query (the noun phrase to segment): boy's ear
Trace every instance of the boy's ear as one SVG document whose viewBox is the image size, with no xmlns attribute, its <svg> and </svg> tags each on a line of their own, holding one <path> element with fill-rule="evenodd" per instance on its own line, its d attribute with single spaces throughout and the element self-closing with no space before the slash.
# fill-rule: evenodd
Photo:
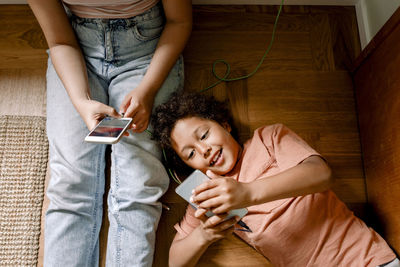
<svg viewBox="0 0 400 267">
<path fill-rule="evenodd" d="M 221 124 L 224 129 L 230 133 L 232 129 L 229 123 L 228 122 L 224 122 Z"/>
</svg>

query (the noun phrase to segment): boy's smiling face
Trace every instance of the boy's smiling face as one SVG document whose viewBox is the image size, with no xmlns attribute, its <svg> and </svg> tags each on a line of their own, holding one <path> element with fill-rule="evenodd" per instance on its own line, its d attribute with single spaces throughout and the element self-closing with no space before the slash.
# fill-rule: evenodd
<svg viewBox="0 0 400 267">
<path fill-rule="evenodd" d="M 231 129 L 229 123 L 220 124 L 214 121 L 196 117 L 189 117 L 177 121 L 171 132 L 171 143 L 173 148 L 181 159 L 188 165 L 193 168 L 198 169 L 205 173 L 208 169 L 217 174 L 222 175 L 227 173 L 232 170 L 236 163 L 241 149 L 240 145 L 236 141 L 230 134 Z"/>
</svg>

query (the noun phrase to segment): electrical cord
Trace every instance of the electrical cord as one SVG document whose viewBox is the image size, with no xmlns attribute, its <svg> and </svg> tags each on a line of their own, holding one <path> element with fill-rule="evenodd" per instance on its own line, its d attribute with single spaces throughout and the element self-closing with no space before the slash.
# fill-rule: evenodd
<svg viewBox="0 0 400 267">
<path fill-rule="evenodd" d="M 263 63 L 265 58 L 271 49 L 275 38 L 275 34 L 278 21 L 284 2 L 284 0 L 282 0 L 274 23 L 271 40 L 265 52 L 255 69 L 250 73 L 246 75 L 238 77 L 232 78 L 228 78 L 231 68 L 230 64 L 223 59 L 219 59 L 214 61 L 213 63 L 212 72 L 214 76 L 218 79 L 218 81 L 211 85 L 199 91 L 200 92 L 204 92 L 214 87 L 220 83 L 223 82 L 228 82 L 246 79 L 254 75 L 259 69 Z M 226 71 L 224 77 L 221 77 L 217 75 L 216 70 L 215 71 L 217 63 L 223 63 L 226 67 Z"/>
</svg>

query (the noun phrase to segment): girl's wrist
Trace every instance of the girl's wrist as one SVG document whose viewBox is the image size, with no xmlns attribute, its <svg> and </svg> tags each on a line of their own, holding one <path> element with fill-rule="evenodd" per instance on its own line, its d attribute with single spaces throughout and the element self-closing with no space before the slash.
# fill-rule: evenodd
<svg viewBox="0 0 400 267">
<path fill-rule="evenodd" d="M 84 98 L 79 98 L 77 99 L 76 99 L 72 101 L 75 107 L 79 113 L 83 112 L 88 106 L 88 101 L 89 103 L 90 99 Z"/>
<path fill-rule="evenodd" d="M 79 95 L 71 96 L 71 100 L 73 104 L 77 107 L 84 106 L 88 103 L 87 102 L 91 100 L 90 95 L 88 94 L 83 93 L 78 96 Z"/>
</svg>

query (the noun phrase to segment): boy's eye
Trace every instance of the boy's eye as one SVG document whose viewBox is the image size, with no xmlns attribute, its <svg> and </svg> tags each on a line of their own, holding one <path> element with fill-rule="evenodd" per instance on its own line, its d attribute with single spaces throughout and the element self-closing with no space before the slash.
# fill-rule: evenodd
<svg viewBox="0 0 400 267">
<path fill-rule="evenodd" d="M 194 155 L 194 150 L 191 150 L 190 154 L 188 155 L 188 159 L 192 158 Z"/>
<path fill-rule="evenodd" d="M 201 137 L 200 140 L 205 140 L 203 139 L 207 138 L 209 131 L 208 129 Z"/>
</svg>

